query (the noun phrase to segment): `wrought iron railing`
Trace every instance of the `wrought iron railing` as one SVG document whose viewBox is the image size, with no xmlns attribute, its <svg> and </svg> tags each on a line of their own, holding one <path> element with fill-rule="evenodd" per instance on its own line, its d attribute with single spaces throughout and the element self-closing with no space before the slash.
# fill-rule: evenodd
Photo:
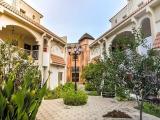
<svg viewBox="0 0 160 120">
<path fill-rule="evenodd" d="M 32 57 L 36 60 L 38 60 L 39 55 L 39 51 L 37 50 L 32 50 Z"/>
<path fill-rule="evenodd" d="M 24 50 L 27 55 L 31 55 L 34 59 L 34 60 L 38 60 L 39 54 L 39 50 L 30 50 L 24 49 Z"/>
</svg>

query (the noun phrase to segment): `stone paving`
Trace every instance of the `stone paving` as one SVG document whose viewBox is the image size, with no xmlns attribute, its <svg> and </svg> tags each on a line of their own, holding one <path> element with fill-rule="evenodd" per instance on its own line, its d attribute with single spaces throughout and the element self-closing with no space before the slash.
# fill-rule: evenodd
<svg viewBox="0 0 160 120">
<path fill-rule="evenodd" d="M 99 96 L 97 97 L 89 97 L 88 103 L 86 105 L 82 106 L 75 107 L 71 106 L 67 106 L 63 104 L 63 100 L 62 99 L 50 100 L 44 100 L 41 105 L 37 115 L 37 120 L 138 120 L 139 118 L 139 111 L 133 108 L 136 103 L 132 102 L 117 102 L 116 100 L 108 98 L 103 98 Z M 101 117 L 108 112 L 114 110 L 120 110 L 127 113 L 128 114 L 133 118 L 131 119 L 121 119 L 105 118 Z M 144 120 L 160 120 L 160 118 L 155 117 L 144 113 L 143 115 Z"/>
</svg>

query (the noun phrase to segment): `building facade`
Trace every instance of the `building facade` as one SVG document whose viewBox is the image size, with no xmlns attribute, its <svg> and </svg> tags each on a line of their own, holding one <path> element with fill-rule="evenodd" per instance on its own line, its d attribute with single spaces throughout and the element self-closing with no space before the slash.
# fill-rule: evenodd
<svg viewBox="0 0 160 120">
<path fill-rule="evenodd" d="M 112 47 L 113 49 L 112 43 L 117 37 L 124 36 L 129 36 L 132 34 L 133 30 L 134 29 L 132 28 L 137 29 L 141 28 L 147 43 L 150 47 L 159 48 L 160 46 L 160 41 L 159 43 L 160 37 L 160 14 L 159 16 L 160 10 L 160 0 L 127 0 L 128 2 L 126 6 L 122 9 L 115 15 L 110 19 L 111 25 L 111 29 L 110 29 L 102 35 L 90 45 L 91 55 L 91 61 L 98 57 L 104 58 L 103 57 L 103 53 L 106 52 L 106 54 L 109 54 L 109 48 Z M 144 54 L 146 51 L 142 46 L 138 48 L 139 53 Z"/>
<path fill-rule="evenodd" d="M 65 83 L 66 79 L 66 66 L 65 68 L 66 60 L 66 49 L 65 49 L 67 41 L 65 39 L 58 36 L 43 26 L 42 26 L 40 21 L 43 17 L 43 15 L 34 9 L 29 5 L 22 0 L 0 0 L 0 40 L 5 41 L 11 40 L 15 40 L 15 44 L 13 44 L 26 52 L 34 58 L 36 66 L 37 65 L 38 65 L 40 70 L 41 70 L 42 76 L 42 80 L 43 84 L 48 78 L 50 72 L 50 77 L 48 81 L 48 86 L 51 90 L 60 84 L 61 84 Z"/>
<path fill-rule="evenodd" d="M 76 77 L 76 81 L 82 84 L 86 81 L 83 79 L 82 79 L 81 75 L 84 68 L 89 62 L 90 58 L 90 50 L 89 46 L 94 40 L 94 38 L 90 35 L 86 33 L 87 34 L 85 34 L 79 39 L 78 43 L 75 43 L 67 44 L 67 46 L 73 48 L 73 50 L 75 46 L 80 46 L 82 50 L 80 55 L 76 58 L 77 59 L 76 62 L 77 67 L 76 70 L 76 74 L 75 71 L 75 60 L 74 56 L 73 55 L 69 55 L 68 53 L 67 58 L 67 81 L 70 82 L 74 82 L 75 80 L 75 75 Z"/>
</svg>

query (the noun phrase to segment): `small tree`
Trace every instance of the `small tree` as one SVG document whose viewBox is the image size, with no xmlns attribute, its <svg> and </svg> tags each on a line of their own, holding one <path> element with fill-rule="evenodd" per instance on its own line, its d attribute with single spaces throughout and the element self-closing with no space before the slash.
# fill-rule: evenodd
<svg viewBox="0 0 160 120">
<path fill-rule="evenodd" d="M 7 43 L 3 44 L 4 43 L 0 44 L 0 95 L 0 120 L 34 120 L 36 116 L 38 109 L 40 105 L 46 89 L 46 84 L 42 85 L 42 88 L 41 85 L 41 74 L 38 68 L 38 66 L 34 66 L 34 64 L 31 58 L 26 55 L 22 50 L 16 47 L 14 47 L 11 43 Z"/>
<path fill-rule="evenodd" d="M 138 105 L 140 108 L 140 120 L 142 120 L 142 118 L 143 104 L 146 97 L 151 94 L 157 94 L 160 88 L 160 56 L 156 54 L 155 55 L 156 51 L 152 49 L 148 50 L 148 54 L 144 55 L 140 55 L 137 51 L 138 46 L 143 46 L 149 49 L 147 45 L 146 47 L 145 40 L 141 31 L 142 30 L 133 30 L 133 33 L 134 37 L 128 39 L 127 37 L 123 36 L 120 38 L 118 38 L 118 45 L 115 44 L 115 46 L 119 46 L 114 49 L 114 50 L 110 51 L 110 56 L 108 57 L 103 61 L 104 65 L 105 74 L 104 81 L 109 84 L 114 84 L 116 89 L 116 96 L 120 93 L 120 97 L 123 92 L 122 97 L 128 90 L 136 95 Z"/>
<path fill-rule="evenodd" d="M 160 75 L 159 77 L 160 71 L 160 57 L 154 53 L 157 51 L 153 50 L 150 50 L 147 56 L 143 56 L 135 57 L 136 58 L 132 59 L 132 63 L 131 65 L 133 69 L 132 70 L 131 75 L 132 73 L 132 78 L 130 82 L 134 85 L 133 86 L 131 89 L 132 91 L 136 96 L 138 105 L 140 109 L 140 120 L 142 120 L 143 105 L 145 100 L 148 96 L 148 95 L 152 95 L 157 96 L 160 88 Z M 129 87 L 128 87 L 129 89 L 131 88 Z M 128 81 L 127 82 L 128 84 Z"/>
<path fill-rule="evenodd" d="M 87 82 L 93 85 L 96 89 L 98 93 L 101 91 L 102 76 L 103 72 L 101 71 L 103 71 L 103 67 L 101 62 L 99 61 L 95 62 L 97 63 L 91 63 L 86 66 L 83 71 L 82 76 Z"/>
<path fill-rule="evenodd" d="M 123 36 L 119 36 L 114 39 L 109 49 L 110 51 L 108 57 L 106 54 L 104 61 L 103 59 L 104 73 L 104 87 L 106 87 L 106 86 L 115 91 L 115 96 L 120 100 L 124 100 L 128 99 L 129 95 L 129 92 L 126 86 L 126 82 L 125 81 L 127 76 L 126 75 L 126 71 L 123 71 L 123 64 L 126 64 L 125 61 L 126 60 L 128 56 L 129 50 L 136 51 L 136 47 L 138 43 L 135 39 L 133 34 L 129 34 L 129 36 L 127 36 L 124 34 Z"/>
</svg>

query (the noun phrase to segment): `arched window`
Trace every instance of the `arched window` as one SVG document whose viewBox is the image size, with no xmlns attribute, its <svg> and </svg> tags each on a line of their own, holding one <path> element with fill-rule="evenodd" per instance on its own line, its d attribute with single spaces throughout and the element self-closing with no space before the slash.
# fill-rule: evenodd
<svg viewBox="0 0 160 120">
<path fill-rule="evenodd" d="M 151 30 L 150 19 L 149 18 L 145 18 L 142 22 L 141 25 L 142 33 L 144 36 L 144 38 L 150 37 L 151 35 Z"/>
</svg>

